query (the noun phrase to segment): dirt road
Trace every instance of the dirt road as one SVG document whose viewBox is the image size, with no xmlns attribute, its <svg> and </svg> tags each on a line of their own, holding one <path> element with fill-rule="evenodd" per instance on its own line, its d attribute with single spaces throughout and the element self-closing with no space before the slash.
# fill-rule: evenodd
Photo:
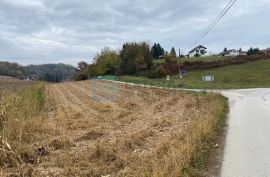
<svg viewBox="0 0 270 177">
<path fill-rule="evenodd" d="M 226 144 L 224 158 L 221 175 L 223 177 L 266 177 L 270 176 L 270 102 L 270 89 L 250 89 L 248 90 L 238 90 L 224 91 L 222 94 L 229 98 L 230 102 L 229 126 Z"/>
</svg>

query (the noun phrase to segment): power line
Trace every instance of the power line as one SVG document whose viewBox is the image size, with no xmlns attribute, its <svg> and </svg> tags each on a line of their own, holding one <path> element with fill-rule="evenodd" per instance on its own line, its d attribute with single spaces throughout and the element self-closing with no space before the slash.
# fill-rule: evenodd
<svg viewBox="0 0 270 177">
<path fill-rule="evenodd" d="M 238 0 L 231 0 L 227 5 L 217 17 L 209 26 L 205 32 L 196 42 L 194 42 L 190 48 L 191 48 L 197 44 L 212 30 L 215 26 L 225 15 L 229 10 L 236 2 Z"/>
<path fill-rule="evenodd" d="M 215 19 L 208 27 L 205 32 L 204 32 L 202 36 L 203 36 L 208 33 L 209 29 L 211 29 L 217 22 L 220 18 L 225 12 L 227 10 L 234 0 L 231 0 L 227 5 Z M 202 37 L 198 40 L 196 41 L 195 42 L 191 47 L 192 47 L 198 43 L 201 39 Z"/>
</svg>

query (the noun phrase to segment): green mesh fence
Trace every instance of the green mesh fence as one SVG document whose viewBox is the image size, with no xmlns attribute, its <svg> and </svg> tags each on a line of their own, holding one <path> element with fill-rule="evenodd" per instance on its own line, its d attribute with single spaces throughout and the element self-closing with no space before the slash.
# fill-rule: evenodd
<svg viewBox="0 0 270 177">
<path fill-rule="evenodd" d="M 120 79 L 116 76 L 112 75 L 106 75 L 104 76 L 99 76 L 95 79 L 99 79 L 102 80 L 100 79 L 107 80 L 111 80 L 116 81 Z"/>
</svg>

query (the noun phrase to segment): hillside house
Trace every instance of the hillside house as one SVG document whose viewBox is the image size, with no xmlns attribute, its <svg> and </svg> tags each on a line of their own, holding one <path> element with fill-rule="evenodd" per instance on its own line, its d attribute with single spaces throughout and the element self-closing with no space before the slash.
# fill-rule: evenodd
<svg viewBox="0 0 270 177">
<path fill-rule="evenodd" d="M 242 56 L 247 56 L 248 54 L 248 52 L 246 51 L 243 51 L 239 52 L 239 55 Z"/>
<path fill-rule="evenodd" d="M 270 48 L 268 48 L 266 49 L 260 50 L 261 55 L 262 54 L 265 54 L 270 53 Z"/>
<path fill-rule="evenodd" d="M 196 47 L 189 52 L 188 57 L 198 57 L 203 56 L 208 52 L 206 50 L 207 48 L 201 45 L 200 45 Z"/>
<path fill-rule="evenodd" d="M 22 80 L 27 81 L 38 81 L 38 77 L 34 76 L 24 76 L 23 75 Z"/>
<path fill-rule="evenodd" d="M 240 51 L 235 49 L 230 49 L 232 50 L 229 50 L 225 53 L 224 54 L 225 57 L 232 57 L 239 56 L 240 55 Z"/>
</svg>

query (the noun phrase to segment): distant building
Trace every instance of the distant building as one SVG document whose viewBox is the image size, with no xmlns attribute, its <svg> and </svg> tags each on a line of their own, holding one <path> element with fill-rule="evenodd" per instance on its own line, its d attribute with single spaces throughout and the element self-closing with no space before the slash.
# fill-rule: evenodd
<svg viewBox="0 0 270 177">
<path fill-rule="evenodd" d="M 241 56 L 247 56 L 248 54 L 248 52 L 244 51 L 240 51 L 239 54 Z"/>
<path fill-rule="evenodd" d="M 37 81 L 38 79 L 38 77 L 34 76 L 24 76 L 22 79 L 22 80 L 27 81 Z"/>
<path fill-rule="evenodd" d="M 261 55 L 262 54 L 265 54 L 270 53 L 270 48 L 266 48 L 268 49 L 260 50 Z"/>
<path fill-rule="evenodd" d="M 200 45 L 196 47 L 189 52 L 188 57 L 198 57 L 203 56 L 208 52 L 206 50 L 207 48 L 201 45 Z"/>
<path fill-rule="evenodd" d="M 230 49 L 232 50 L 229 50 L 226 52 L 224 54 L 225 57 L 232 57 L 239 56 L 240 55 L 240 51 L 235 49 Z"/>
<path fill-rule="evenodd" d="M 242 51 L 240 48 L 239 50 L 233 49 L 229 49 L 231 50 L 227 50 L 226 52 L 222 52 L 218 55 L 228 57 L 245 56 L 249 54 L 248 53 L 247 51 Z"/>
</svg>

